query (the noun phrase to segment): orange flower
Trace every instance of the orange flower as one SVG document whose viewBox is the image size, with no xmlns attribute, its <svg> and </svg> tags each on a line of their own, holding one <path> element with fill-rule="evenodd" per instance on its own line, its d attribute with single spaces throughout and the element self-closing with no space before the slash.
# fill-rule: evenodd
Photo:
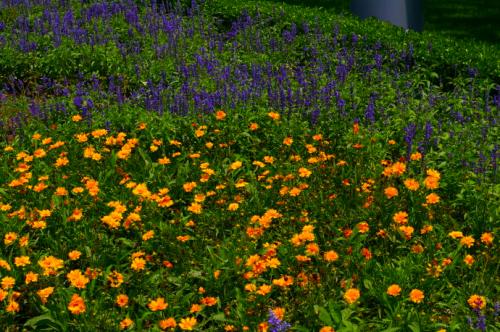
<svg viewBox="0 0 500 332">
<path fill-rule="evenodd" d="M 229 211 L 235 211 L 239 208 L 239 204 L 237 203 L 230 203 L 227 209 Z"/>
<path fill-rule="evenodd" d="M 72 121 L 74 122 L 78 122 L 82 120 L 83 119 L 82 116 L 77 114 L 78 115 L 73 115 L 72 117 Z"/>
<path fill-rule="evenodd" d="M 12 300 L 11 299 L 5 309 L 8 312 L 19 312 L 20 308 L 20 306 L 16 301 Z"/>
<path fill-rule="evenodd" d="M 215 306 L 213 305 L 217 304 L 217 298 L 213 297 L 206 297 L 201 300 L 201 304 L 211 307 L 209 306 Z"/>
<path fill-rule="evenodd" d="M 197 323 L 197 322 L 196 318 L 192 317 L 187 317 L 189 318 L 182 318 L 179 323 L 179 327 L 183 330 L 193 330 L 193 328 Z"/>
<path fill-rule="evenodd" d="M 7 277 L 3 277 L 0 284 L 1 284 L 2 289 L 6 290 L 7 289 L 13 288 L 15 284 L 15 279 L 12 277 L 11 277 L 5 276 Z"/>
<path fill-rule="evenodd" d="M 71 251 L 68 255 L 69 259 L 72 260 L 78 260 L 80 258 L 81 254 L 81 252 L 77 250 L 75 250 Z"/>
<path fill-rule="evenodd" d="M 463 233 L 460 231 L 453 231 L 449 233 L 448 232 L 448 236 L 449 236 L 454 239 L 461 238 L 463 237 Z"/>
<path fill-rule="evenodd" d="M 427 189 L 432 189 L 432 190 L 440 188 L 439 187 L 439 178 L 437 178 L 433 176 L 427 176 L 424 180 L 424 184 Z"/>
<path fill-rule="evenodd" d="M 4 243 L 5 245 L 9 245 L 13 243 L 17 238 L 17 233 L 13 232 L 8 232 L 10 233 L 5 234 L 4 239 Z"/>
<path fill-rule="evenodd" d="M 330 250 L 330 251 L 324 253 L 324 259 L 328 262 L 332 262 L 338 260 L 339 256 L 334 250 Z"/>
<path fill-rule="evenodd" d="M 198 312 L 202 310 L 202 307 L 198 304 L 192 304 L 191 308 L 190 309 L 190 313 L 194 313 Z"/>
<path fill-rule="evenodd" d="M 242 162 L 240 161 L 236 161 L 232 163 L 231 164 L 229 168 L 231 170 L 236 170 L 242 167 Z"/>
<path fill-rule="evenodd" d="M 120 307 L 124 307 L 128 305 L 128 303 L 129 299 L 127 295 L 123 294 L 119 294 L 116 298 L 116 299 L 115 303 Z"/>
<path fill-rule="evenodd" d="M 174 318 L 172 317 L 170 317 L 170 318 L 162 320 L 159 323 L 159 327 L 163 330 L 167 329 L 168 328 L 175 328 L 177 324 Z"/>
<path fill-rule="evenodd" d="M 194 202 L 186 209 L 189 211 L 195 214 L 201 214 L 203 209 L 202 205 L 196 202 Z"/>
<path fill-rule="evenodd" d="M 465 264 L 468 264 L 466 265 L 471 266 L 475 261 L 474 257 L 471 255 L 466 255 L 464 259 Z"/>
<path fill-rule="evenodd" d="M 401 291 L 401 287 L 400 286 L 396 284 L 393 284 L 389 286 L 386 292 L 389 296 L 393 296 L 394 297 L 399 296 Z"/>
<path fill-rule="evenodd" d="M 153 238 L 155 233 L 153 230 L 149 230 L 151 231 L 148 231 L 142 235 L 142 239 L 143 241 L 147 241 Z"/>
<path fill-rule="evenodd" d="M 429 204 L 436 204 L 440 201 L 440 197 L 436 194 L 434 193 L 432 193 L 426 196 L 426 203 Z"/>
<path fill-rule="evenodd" d="M 73 295 L 68 306 L 69 311 L 73 314 L 77 315 L 85 312 L 86 310 L 86 306 L 84 300 L 84 299 L 77 294 L 73 294 Z"/>
<path fill-rule="evenodd" d="M 19 267 L 23 267 L 27 265 L 31 264 L 30 257 L 26 256 L 21 256 L 19 257 L 15 257 L 14 262 L 15 265 Z"/>
<path fill-rule="evenodd" d="M 418 190 L 419 186 L 420 187 L 419 183 L 415 179 L 409 178 L 410 179 L 406 179 L 404 182 L 405 187 L 409 190 L 414 191 Z"/>
<path fill-rule="evenodd" d="M 320 250 L 319 246 L 315 243 L 308 243 L 306 247 L 306 254 L 311 255 L 316 255 L 318 254 Z"/>
<path fill-rule="evenodd" d="M 360 296 L 360 292 L 358 289 L 354 288 L 351 288 L 347 290 L 344 295 L 344 299 L 350 304 L 352 304 L 358 300 Z"/>
<path fill-rule="evenodd" d="M 275 112 L 269 112 L 268 115 L 271 119 L 275 120 L 279 120 L 280 118 L 280 114 Z"/>
<path fill-rule="evenodd" d="M 407 240 L 411 239 L 411 237 L 414 231 L 414 228 L 411 226 L 400 226 L 399 229 L 404 235 Z"/>
<path fill-rule="evenodd" d="M 406 170 L 406 166 L 404 163 L 400 162 L 397 162 L 393 164 L 391 168 L 392 174 L 397 175 L 402 175 Z"/>
<path fill-rule="evenodd" d="M 358 231 L 362 234 L 366 233 L 368 232 L 370 228 L 368 223 L 366 222 L 361 222 L 357 224 Z"/>
<path fill-rule="evenodd" d="M 403 224 L 403 225 L 407 223 L 408 221 L 408 213 L 404 211 L 399 211 L 401 212 L 397 212 L 393 217 L 393 221 L 398 224 Z"/>
<path fill-rule="evenodd" d="M 127 317 L 128 318 L 123 319 L 120 323 L 120 328 L 123 329 L 127 329 L 131 326 L 133 325 L 133 320 L 131 320 L 131 319 Z"/>
<path fill-rule="evenodd" d="M 215 116 L 217 120 L 224 120 L 226 116 L 226 113 L 224 111 L 220 110 L 216 112 Z"/>
<path fill-rule="evenodd" d="M 37 290 L 37 295 L 39 296 L 42 303 L 45 304 L 46 304 L 47 301 L 49 296 L 53 293 L 54 289 L 54 287 L 49 287 L 42 289 L 38 291 Z"/>
<path fill-rule="evenodd" d="M 42 267 L 44 270 L 44 275 L 54 275 L 58 272 L 56 271 L 60 269 L 63 267 L 64 261 L 53 256 L 48 256 L 38 261 L 38 265 Z"/>
<path fill-rule="evenodd" d="M 322 327 L 319 331 L 320 332 L 335 332 L 335 330 L 330 326 L 326 326 Z"/>
<path fill-rule="evenodd" d="M 474 309 L 478 309 L 476 308 L 483 309 L 486 305 L 486 297 L 474 294 L 472 295 L 471 295 L 467 302 L 468 302 L 469 306 Z"/>
<path fill-rule="evenodd" d="M 298 172 L 300 177 L 306 177 L 306 178 L 310 176 L 313 173 L 306 168 L 300 167 L 302 168 L 299 168 Z"/>
<path fill-rule="evenodd" d="M 472 247 L 474 245 L 475 239 L 471 236 L 465 236 L 460 240 L 460 244 L 468 248 Z"/>
<path fill-rule="evenodd" d="M 264 296 L 271 292 L 272 286 L 264 284 L 260 286 L 256 292 L 258 294 Z"/>
<path fill-rule="evenodd" d="M 160 311 L 164 310 L 168 307 L 168 303 L 165 302 L 164 298 L 160 297 L 155 300 L 150 301 L 148 305 L 151 311 Z"/>
<path fill-rule="evenodd" d="M 492 245 L 494 237 L 492 233 L 488 232 L 486 232 L 482 234 L 480 239 L 482 240 L 480 241 L 486 245 Z"/>
<path fill-rule="evenodd" d="M 185 183 L 183 184 L 183 188 L 185 192 L 190 192 L 197 186 L 196 182 L 188 182 L 190 183 Z"/>
<path fill-rule="evenodd" d="M 89 278 L 82 274 L 80 270 L 76 269 L 78 270 L 74 270 L 70 271 L 67 275 L 67 278 L 70 282 L 72 286 L 81 289 L 85 288 L 87 283 L 89 282 Z"/>
<path fill-rule="evenodd" d="M 410 158 L 412 161 L 416 161 L 421 160 L 422 156 L 421 153 L 417 152 L 412 154 L 411 154 Z"/>
<path fill-rule="evenodd" d="M 392 187 L 387 187 L 386 189 L 385 187 L 384 193 L 388 199 L 390 199 L 398 195 L 398 190 L 396 188 Z"/>
<path fill-rule="evenodd" d="M 145 269 L 146 263 L 145 259 L 144 259 L 140 257 L 137 257 L 133 259 L 131 266 L 132 269 L 136 271 L 140 271 L 144 269 Z"/>
<path fill-rule="evenodd" d="M 27 273 L 25 277 L 25 284 L 27 284 L 27 285 L 33 282 L 37 282 L 38 280 L 38 274 L 30 271 L 30 272 Z"/>
<path fill-rule="evenodd" d="M 289 146 L 291 146 L 293 143 L 293 138 L 291 137 L 287 137 L 283 140 L 283 144 Z"/>
<path fill-rule="evenodd" d="M 113 271 L 108 275 L 107 279 L 110 284 L 110 285 L 112 288 L 116 288 L 120 286 L 123 282 L 124 281 L 123 276 L 122 274 L 117 271 Z"/>
<path fill-rule="evenodd" d="M 417 289 L 413 289 L 410 293 L 409 296 L 411 301 L 415 303 L 421 303 L 425 297 L 423 292 L 422 291 Z"/>
<path fill-rule="evenodd" d="M 259 127 L 260 126 L 256 123 L 250 123 L 249 128 L 251 131 L 254 131 L 258 129 Z"/>
</svg>

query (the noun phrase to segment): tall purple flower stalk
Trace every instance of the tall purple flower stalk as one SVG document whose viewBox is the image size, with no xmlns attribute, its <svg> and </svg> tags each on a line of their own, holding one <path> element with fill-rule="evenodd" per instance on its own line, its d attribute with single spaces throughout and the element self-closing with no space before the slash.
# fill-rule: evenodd
<svg viewBox="0 0 500 332">
<path fill-rule="evenodd" d="M 288 331 L 291 327 L 291 324 L 283 320 L 280 320 L 270 308 L 269 311 L 269 316 L 268 323 L 270 326 L 270 331 L 273 332 L 284 332 Z"/>
<path fill-rule="evenodd" d="M 405 128 L 405 134 L 404 139 L 407 145 L 407 153 L 406 157 L 408 161 L 409 160 L 413 145 L 413 141 L 416 134 L 416 128 L 417 128 L 415 123 L 411 123 L 406 127 Z"/>
</svg>

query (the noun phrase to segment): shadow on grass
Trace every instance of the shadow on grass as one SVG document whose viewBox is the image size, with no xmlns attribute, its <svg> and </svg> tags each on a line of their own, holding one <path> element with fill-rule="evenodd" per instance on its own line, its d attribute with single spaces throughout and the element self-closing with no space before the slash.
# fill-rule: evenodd
<svg viewBox="0 0 500 332">
<path fill-rule="evenodd" d="M 462 38 L 473 39 L 493 44 L 500 44 L 500 0 L 423 0 L 424 18 L 424 30 L 431 32 L 440 32 L 456 38 Z M 309 7 L 321 7 L 341 12 L 349 11 L 350 4 L 351 0 L 267 0 L 277 4 L 284 3 Z"/>
</svg>

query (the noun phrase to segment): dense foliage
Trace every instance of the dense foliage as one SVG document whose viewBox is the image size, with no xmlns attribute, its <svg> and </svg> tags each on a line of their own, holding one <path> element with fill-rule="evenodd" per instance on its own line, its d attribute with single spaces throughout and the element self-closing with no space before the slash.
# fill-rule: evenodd
<svg viewBox="0 0 500 332">
<path fill-rule="evenodd" d="M 301 10 L 292 6 L 278 7 L 217 1 L 186 6 L 128 1 L 105 2 L 3 0 L 0 5 L 0 106 L 3 129 L 0 144 L 0 326 L 5 330 L 111 331 L 115 330 L 284 331 L 453 331 L 499 329 L 497 232 L 500 208 L 497 162 L 499 134 L 498 123 L 500 100 L 498 49 L 470 43 L 470 50 L 450 47 L 450 41 L 403 31 L 374 21 L 362 23 L 351 17 L 322 15 L 319 9 Z"/>
</svg>

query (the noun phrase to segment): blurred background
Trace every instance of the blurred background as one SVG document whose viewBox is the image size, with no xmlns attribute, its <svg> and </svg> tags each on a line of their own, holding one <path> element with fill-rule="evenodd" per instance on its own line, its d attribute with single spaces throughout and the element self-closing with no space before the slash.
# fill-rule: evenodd
<svg viewBox="0 0 500 332">
<path fill-rule="evenodd" d="M 500 44 L 500 0 L 423 0 L 424 24 L 424 31 L 435 32 L 440 32 L 455 38 L 460 38 L 473 39 L 493 44 Z M 284 3 L 313 7 L 322 7 L 339 11 L 340 12 L 349 12 L 351 0 L 267 0 L 278 3 L 286 2 Z"/>
</svg>

